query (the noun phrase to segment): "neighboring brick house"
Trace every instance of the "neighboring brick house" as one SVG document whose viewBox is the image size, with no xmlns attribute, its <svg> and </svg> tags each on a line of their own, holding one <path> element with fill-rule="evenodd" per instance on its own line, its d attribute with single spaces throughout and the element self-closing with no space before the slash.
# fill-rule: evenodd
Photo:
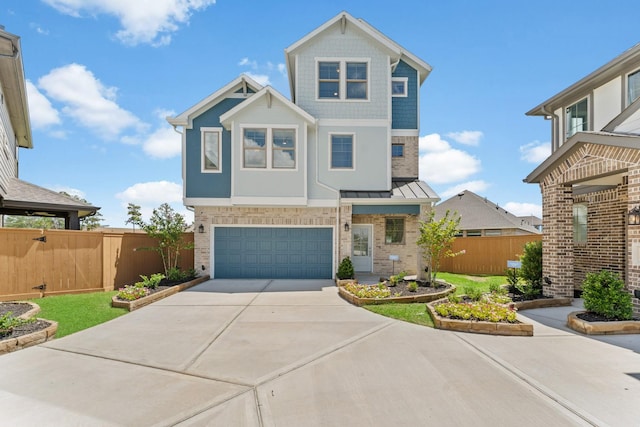
<svg viewBox="0 0 640 427">
<path fill-rule="evenodd" d="M 61 194 L 18 179 L 18 149 L 23 148 L 33 148 L 20 43 L 20 38 L 7 32 L 0 25 L 0 226 L 3 226 L 3 215 L 60 217 L 65 219 L 65 229 L 80 229 L 80 218 L 94 214 L 99 208 L 90 205 Z"/>
<path fill-rule="evenodd" d="M 618 273 L 625 281 L 630 293 L 640 289 L 640 225 L 629 225 L 629 212 L 640 205 L 640 45 L 636 45 L 586 77 L 529 111 L 526 115 L 541 116 L 550 121 L 552 132 L 552 155 L 525 178 L 526 182 L 539 184 L 542 192 L 543 204 L 543 274 L 552 281 L 544 290 L 545 295 L 574 296 L 574 290 L 580 289 L 586 274 L 604 269 Z M 640 299 L 633 298 L 635 312 L 640 314 Z"/>
<path fill-rule="evenodd" d="M 418 179 L 419 89 L 432 68 L 363 21 L 342 12 L 286 49 L 285 59 L 289 77 L 291 101 L 269 86 L 263 87 L 248 76 L 241 76 L 181 114 L 167 120 L 183 134 L 183 161 L 184 203 L 195 211 L 195 245 L 195 265 L 215 278 L 333 278 L 340 260 L 350 255 L 357 271 L 389 274 L 394 266 L 389 255 L 398 255 L 395 267 L 414 274 L 424 271 L 416 242 L 419 231 L 419 220 L 439 198 L 430 187 Z"/>
<path fill-rule="evenodd" d="M 482 197 L 468 190 L 465 190 L 435 206 L 435 219 L 441 219 L 448 210 L 451 214 L 456 213 L 460 216 L 459 228 L 461 237 L 509 236 L 517 235 L 540 234 L 540 232 L 536 227 L 537 221 L 535 216 L 521 217 L 516 216 L 490 201 L 486 197 Z"/>
</svg>

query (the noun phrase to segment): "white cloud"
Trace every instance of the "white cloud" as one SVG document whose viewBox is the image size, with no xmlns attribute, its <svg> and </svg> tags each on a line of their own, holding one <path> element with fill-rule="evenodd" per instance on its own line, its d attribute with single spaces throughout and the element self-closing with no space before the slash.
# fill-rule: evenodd
<svg viewBox="0 0 640 427">
<path fill-rule="evenodd" d="M 509 202 L 505 204 L 504 209 L 514 215 L 519 216 L 526 216 L 533 215 L 542 218 L 542 206 L 537 204 L 529 203 Z"/>
<path fill-rule="evenodd" d="M 62 123 L 58 112 L 51 103 L 37 88 L 31 81 L 27 80 L 26 85 L 29 108 L 29 112 L 32 126 L 36 129 L 44 128 Z"/>
<path fill-rule="evenodd" d="M 66 186 L 54 186 L 51 190 L 58 192 L 64 192 L 72 196 L 75 196 L 82 199 L 85 199 L 85 193 L 81 190 L 74 188 Z"/>
<path fill-rule="evenodd" d="M 146 137 L 142 143 L 143 151 L 152 157 L 164 159 L 174 157 L 181 154 L 181 135 L 174 130 L 166 121 L 165 117 L 175 115 L 175 112 L 167 110 L 162 109 L 155 111 L 160 124 L 158 128 L 152 133 Z M 135 140 L 129 140 L 125 141 L 135 143 Z"/>
<path fill-rule="evenodd" d="M 439 184 L 457 182 L 468 178 L 481 170 L 481 164 L 480 160 L 464 151 L 452 148 L 448 142 L 443 140 L 438 134 L 431 134 L 420 138 L 419 143 L 420 155 L 419 164 L 420 178 L 428 183 L 434 183 Z"/>
<path fill-rule="evenodd" d="M 551 142 L 546 142 L 535 141 L 520 147 L 521 159 L 531 163 L 537 164 L 543 161 L 551 155 Z"/>
<path fill-rule="evenodd" d="M 451 132 L 446 134 L 446 136 L 461 144 L 472 146 L 476 146 L 479 145 L 480 141 L 483 136 L 483 132 L 479 131 L 465 131 L 467 130 L 459 132 Z"/>
<path fill-rule="evenodd" d="M 128 203 L 132 203 L 140 205 L 151 205 L 156 207 L 163 203 L 173 203 L 182 201 L 182 186 L 176 183 L 165 181 L 156 181 L 154 182 L 138 183 L 129 187 L 120 193 L 116 194 L 117 198 L 123 201 L 124 205 Z"/>
<path fill-rule="evenodd" d="M 252 68 L 253 69 L 257 69 L 258 66 L 256 61 L 255 60 L 251 60 L 247 57 L 245 57 L 241 59 L 238 64 L 240 66 L 248 66 Z"/>
<path fill-rule="evenodd" d="M 134 129 L 139 132 L 144 130 L 146 126 L 135 115 L 119 106 L 116 102 L 117 89 L 113 87 L 105 87 L 85 66 L 75 63 L 54 69 L 38 80 L 38 84 L 46 93 L 48 97 L 63 104 L 62 112 L 73 119 L 79 124 L 91 130 L 105 139 L 112 139 L 128 129 Z"/>
<path fill-rule="evenodd" d="M 123 44 L 132 45 L 146 43 L 156 46 L 165 45 L 171 43 L 171 34 L 177 31 L 181 24 L 188 24 L 192 13 L 205 9 L 216 2 L 215 0 L 81 0 L 43 0 L 48 4 L 62 13 L 75 17 L 81 17 L 82 15 L 95 16 L 102 14 L 110 15 L 118 19 L 122 27 L 115 35 Z"/>
<path fill-rule="evenodd" d="M 286 67 L 284 63 L 279 63 L 277 66 L 278 70 L 281 74 L 283 77 L 287 77 L 287 72 Z"/>
<path fill-rule="evenodd" d="M 466 190 L 479 194 L 485 192 L 490 186 L 490 184 L 482 180 L 477 180 L 473 181 L 469 181 L 464 183 L 458 184 L 452 187 L 447 188 L 445 191 L 438 193 L 442 200 L 445 200 Z"/>
<path fill-rule="evenodd" d="M 257 74 L 249 72 L 245 73 L 245 74 L 262 86 L 266 86 L 271 84 L 270 80 L 268 75 L 262 74 Z"/>
</svg>

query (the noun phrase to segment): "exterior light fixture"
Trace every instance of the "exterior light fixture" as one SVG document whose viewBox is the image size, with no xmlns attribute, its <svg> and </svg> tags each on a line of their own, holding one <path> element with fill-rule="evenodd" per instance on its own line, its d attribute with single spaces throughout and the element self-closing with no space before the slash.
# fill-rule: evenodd
<svg viewBox="0 0 640 427">
<path fill-rule="evenodd" d="M 200 233 L 204 233 L 204 225 L 202 224 L 200 224 L 198 228 L 198 232 Z"/>
<path fill-rule="evenodd" d="M 349 223 L 347 222 L 345 222 L 344 227 L 345 232 L 348 232 L 350 229 Z"/>
<path fill-rule="evenodd" d="M 629 211 L 628 216 L 628 224 L 631 225 L 640 225 L 640 206 L 636 206 Z"/>
</svg>

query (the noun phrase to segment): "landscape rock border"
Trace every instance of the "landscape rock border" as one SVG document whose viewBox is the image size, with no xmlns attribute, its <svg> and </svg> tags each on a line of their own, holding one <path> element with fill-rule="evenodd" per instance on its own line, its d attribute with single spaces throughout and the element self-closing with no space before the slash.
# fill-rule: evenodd
<svg viewBox="0 0 640 427">
<path fill-rule="evenodd" d="M 7 338 L 0 341 L 0 355 L 16 351 L 25 348 L 46 342 L 54 338 L 58 328 L 58 323 L 52 320 L 37 318 L 37 320 L 43 321 L 49 323 L 48 327 L 44 329 L 28 334 L 13 338 Z M 41 311 L 39 305 L 29 301 L 16 301 L 14 302 L 30 304 L 33 308 L 17 317 L 27 319 L 34 316 Z"/>
<path fill-rule="evenodd" d="M 424 294 L 413 296 L 409 296 L 395 297 L 391 296 L 386 298 L 361 298 L 354 295 L 345 290 L 342 286 L 338 286 L 339 295 L 344 299 L 352 304 L 357 306 L 370 305 L 376 305 L 392 303 L 427 303 L 432 301 L 441 299 L 450 293 L 455 292 L 456 288 L 455 286 L 449 284 L 450 287 L 440 292 L 436 292 L 429 294 Z"/>
<path fill-rule="evenodd" d="M 201 277 L 198 277 L 188 282 L 182 283 L 149 295 L 133 301 L 124 301 L 117 298 L 117 295 L 112 297 L 112 307 L 125 308 L 130 312 L 138 309 L 157 301 L 204 282 L 210 280 L 209 274 Z"/>
<path fill-rule="evenodd" d="M 640 334 L 640 321 L 628 320 L 630 321 L 609 321 L 595 322 L 585 321 L 577 317 L 578 314 L 584 313 L 587 311 L 577 311 L 569 314 L 567 318 L 567 326 L 572 329 L 578 332 L 589 335 L 607 335 L 630 334 Z"/>
</svg>

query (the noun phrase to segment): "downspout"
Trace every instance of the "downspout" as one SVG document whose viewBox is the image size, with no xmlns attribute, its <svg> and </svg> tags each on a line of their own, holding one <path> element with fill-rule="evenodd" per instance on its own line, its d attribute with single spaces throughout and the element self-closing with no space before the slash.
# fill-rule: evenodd
<svg viewBox="0 0 640 427">
<path fill-rule="evenodd" d="M 547 117 L 551 117 L 552 123 L 552 152 L 559 148 L 560 144 L 559 129 L 558 125 L 560 118 L 558 115 L 553 112 L 548 111 L 543 104 L 541 111 Z"/>
</svg>

